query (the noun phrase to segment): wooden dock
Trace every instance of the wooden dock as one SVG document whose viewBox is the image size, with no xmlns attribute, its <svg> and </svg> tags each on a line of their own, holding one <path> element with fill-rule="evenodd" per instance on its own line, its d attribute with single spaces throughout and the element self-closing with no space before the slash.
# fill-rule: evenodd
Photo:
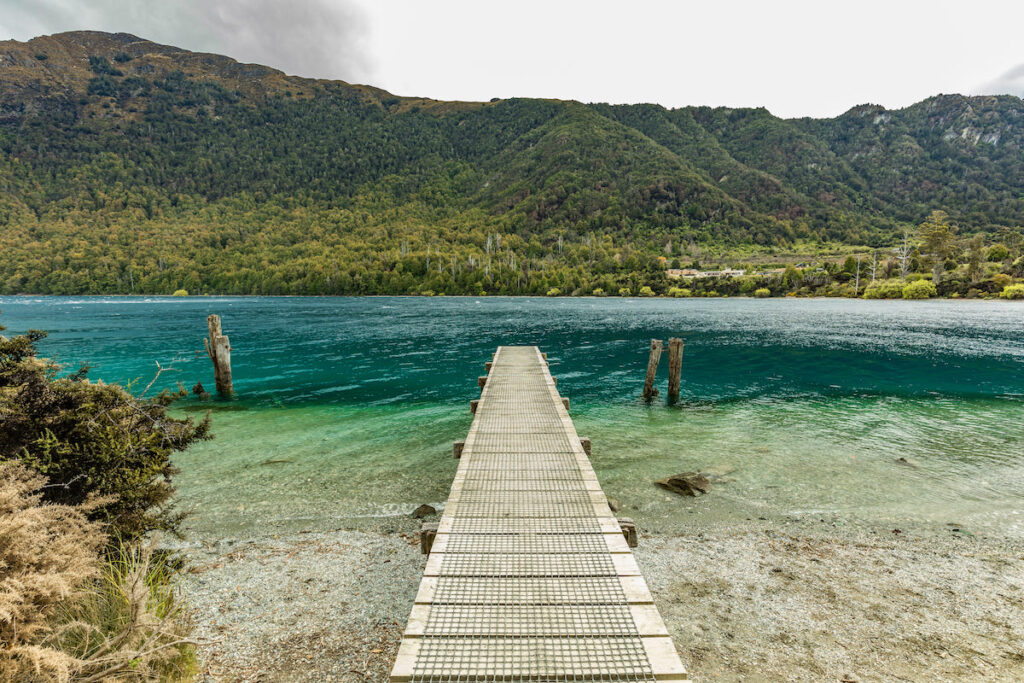
<svg viewBox="0 0 1024 683">
<path fill-rule="evenodd" d="M 494 357 L 461 456 L 459 465 L 391 675 L 395 683 L 618 681 L 685 681 L 686 674 L 619 525 L 611 511 L 542 354 L 536 347 L 500 347 Z"/>
</svg>

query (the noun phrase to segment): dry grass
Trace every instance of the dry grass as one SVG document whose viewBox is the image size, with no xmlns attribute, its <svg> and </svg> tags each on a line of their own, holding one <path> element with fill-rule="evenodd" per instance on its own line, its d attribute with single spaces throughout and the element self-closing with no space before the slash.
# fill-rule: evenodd
<svg viewBox="0 0 1024 683">
<path fill-rule="evenodd" d="M 92 683 L 104 681 L 190 680 L 197 669 L 195 650 L 187 635 L 187 623 L 179 610 L 175 588 L 176 572 L 146 547 L 115 543 L 103 553 L 109 541 L 98 523 L 89 521 L 83 508 L 41 503 L 39 490 L 46 480 L 21 465 L 2 463 L 0 471 L 0 680 L 13 682 L 42 681 Z"/>
<path fill-rule="evenodd" d="M 34 677 L 60 681 L 69 680 L 78 665 L 73 656 L 42 644 L 52 634 L 54 618 L 61 606 L 82 596 L 90 583 L 100 576 L 99 553 L 106 539 L 98 523 L 90 522 L 81 508 L 41 504 L 40 488 L 46 483 L 43 477 L 20 465 L 4 462 L 0 467 L 0 644 L 0 680 L 15 681 Z"/>
</svg>

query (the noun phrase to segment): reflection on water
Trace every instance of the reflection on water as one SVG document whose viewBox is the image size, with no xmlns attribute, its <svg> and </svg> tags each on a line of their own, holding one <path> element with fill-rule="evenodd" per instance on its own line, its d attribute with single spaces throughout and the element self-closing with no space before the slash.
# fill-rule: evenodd
<svg viewBox="0 0 1024 683">
<path fill-rule="evenodd" d="M 179 457 L 181 500 L 196 509 L 192 524 L 199 531 L 246 533 L 359 525 L 444 500 L 457 462 L 450 457 L 450 441 L 463 438 L 471 419 L 465 404 L 477 394 L 475 379 L 497 344 L 537 344 L 547 351 L 561 392 L 571 398 L 578 431 L 593 438 L 595 467 L 608 493 L 624 501 L 627 512 L 650 529 L 681 530 L 696 515 L 728 519 L 765 513 L 947 522 L 1024 535 L 1024 306 L 1005 302 L 877 302 L 826 300 L 729 300 L 297 298 L 82 299 L 1 297 L 2 321 L 13 331 L 34 327 L 52 331 L 42 350 L 70 365 L 92 362 L 95 377 L 120 382 L 153 376 L 154 362 L 181 358 L 166 383 L 212 381 L 210 363 L 201 350 L 207 313 L 220 313 L 232 344 L 237 401 L 217 404 L 214 440 Z M 683 404 L 675 408 L 638 402 L 649 338 L 685 338 Z M 702 501 L 677 498 L 650 485 L 653 479 L 689 469 L 711 470 L 721 478 L 713 493 Z M 194 402 L 183 407 L 190 412 L 208 407 Z"/>
</svg>

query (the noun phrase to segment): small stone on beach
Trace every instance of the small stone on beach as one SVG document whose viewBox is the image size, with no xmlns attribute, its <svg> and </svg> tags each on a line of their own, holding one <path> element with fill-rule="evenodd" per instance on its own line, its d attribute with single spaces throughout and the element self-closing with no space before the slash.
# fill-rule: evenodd
<svg viewBox="0 0 1024 683">
<path fill-rule="evenodd" d="M 437 512 L 435 508 L 427 504 L 422 504 L 413 511 L 412 515 L 414 518 L 421 519 L 428 516 L 436 514 Z"/>
</svg>

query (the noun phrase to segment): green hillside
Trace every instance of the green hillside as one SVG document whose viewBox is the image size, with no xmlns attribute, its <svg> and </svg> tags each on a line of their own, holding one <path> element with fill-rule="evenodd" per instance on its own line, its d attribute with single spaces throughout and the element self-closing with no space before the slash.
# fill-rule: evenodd
<svg viewBox="0 0 1024 683">
<path fill-rule="evenodd" d="M 940 96 L 896 112 L 865 105 L 832 120 L 782 120 L 761 109 L 664 108 L 521 99 L 469 104 L 400 97 L 371 87 L 290 77 L 272 69 L 154 44 L 126 34 L 77 32 L 0 44 L 0 293 L 168 293 L 182 287 L 194 293 L 543 293 L 665 289 L 665 265 L 786 252 L 809 253 L 849 246 L 886 247 L 936 209 L 946 210 L 962 235 L 997 235 L 1024 223 L 1024 103 L 1019 98 Z"/>
</svg>

